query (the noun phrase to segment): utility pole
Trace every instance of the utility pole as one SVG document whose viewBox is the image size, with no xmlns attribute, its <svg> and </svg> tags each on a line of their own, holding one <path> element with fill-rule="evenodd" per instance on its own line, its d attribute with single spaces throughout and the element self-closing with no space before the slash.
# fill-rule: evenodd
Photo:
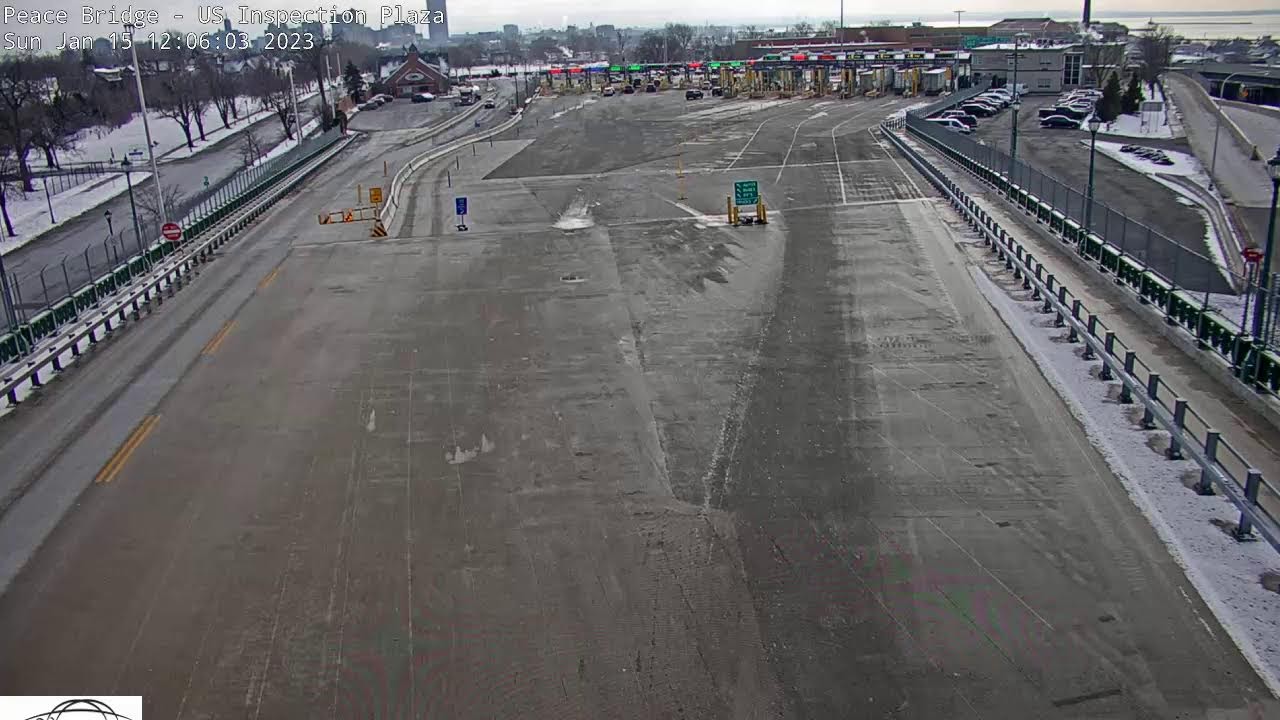
<svg viewBox="0 0 1280 720">
<path fill-rule="evenodd" d="M 957 17 L 957 46 L 955 59 L 953 65 L 952 80 L 953 78 L 953 91 L 959 90 L 959 55 L 963 47 L 964 41 L 962 33 L 959 29 L 961 26 L 961 15 L 967 11 L 963 10 L 956 10 L 955 13 Z"/>
<path fill-rule="evenodd" d="M 299 147 L 302 143 L 302 121 L 298 111 L 292 65 L 288 70 L 290 85 L 291 98 L 294 118 L 294 126 L 297 137 L 297 143 Z"/>
<path fill-rule="evenodd" d="M 157 197 L 157 203 L 163 224 L 169 221 L 165 205 L 157 163 L 154 151 L 154 146 L 150 132 L 144 93 L 137 53 L 134 31 L 137 25 L 130 23 L 126 23 L 122 26 L 130 33 L 130 46 L 135 78 L 143 124 Z"/>
</svg>

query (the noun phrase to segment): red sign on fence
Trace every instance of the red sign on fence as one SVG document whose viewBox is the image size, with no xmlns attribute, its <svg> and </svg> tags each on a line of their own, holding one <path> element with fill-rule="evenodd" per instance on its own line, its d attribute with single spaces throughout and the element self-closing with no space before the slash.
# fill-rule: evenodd
<svg viewBox="0 0 1280 720">
<path fill-rule="evenodd" d="M 1246 248 L 1242 250 L 1242 256 L 1247 263 L 1259 263 L 1263 258 L 1263 252 L 1256 248 Z"/>
<path fill-rule="evenodd" d="M 182 229 L 180 225 L 176 223 L 171 222 L 163 224 L 162 228 L 162 236 L 171 241 L 175 241 L 181 238 L 182 234 Z"/>
</svg>

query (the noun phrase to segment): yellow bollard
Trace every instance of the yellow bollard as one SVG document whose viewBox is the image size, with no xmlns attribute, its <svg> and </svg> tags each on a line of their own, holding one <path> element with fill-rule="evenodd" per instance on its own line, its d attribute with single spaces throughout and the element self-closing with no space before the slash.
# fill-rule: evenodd
<svg viewBox="0 0 1280 720">
<path fill-rule="evenodd" d="M 757 223 L 762 224 L 767 223 L 767 214 L 765 206 L 762 200 L 757 202 Z"/>
<path fill-rule="evenodd" d="M 734 213 L 735 208 L 731 197 L 727 196 L 726 195 L 727 216 L 728 222 L 732 225 L 736 225 L 736 220 Z"/>
<path fill-rule="evenodd" d="M 363 190 L 362 185 L 358 184 L 357 189 L 357 206 L 363 202 Z"/>
</svg>

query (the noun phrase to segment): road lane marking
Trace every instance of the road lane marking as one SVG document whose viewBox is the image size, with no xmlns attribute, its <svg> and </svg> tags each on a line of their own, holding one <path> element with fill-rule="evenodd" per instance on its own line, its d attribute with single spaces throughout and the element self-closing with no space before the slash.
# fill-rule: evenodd
<svg viewBox="0 0 1280 720">
<path fill-rule="evenodd" d="M 206 344 L 201 353 L 202 356 L 209 356 L 215 353 L 218 349 L 236 323 L 233 319 L 224 324 L 217 334 Z"/>
<path fill-rule="evenodd" d="M 151 415 L 144 418 L 129 436 L 125 442 L 113 455 L 96 476 L 94 480 L 95 484 L 104 484 L 112 482 L 122 469 L 138 446 L 149 436 L 159 419 L 159 415 Z"/>
<path fill-rule="evenodd" d="M 280 267 L 276 266 L 259 284 L 257 289 L 264 289 L 270 285 L 277 277 L 280 271 Z"/>
</svg>

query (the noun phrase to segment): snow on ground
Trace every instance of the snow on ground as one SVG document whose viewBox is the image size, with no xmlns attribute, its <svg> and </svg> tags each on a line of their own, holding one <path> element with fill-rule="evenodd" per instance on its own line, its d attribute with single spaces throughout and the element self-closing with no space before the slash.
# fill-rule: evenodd
<svg viewBox="0 0 1280 720">
<path fill-rule="evenodd" d="M 230 130 L 224 127 L 216 109 L 211 103 L 203 113 L 207 141 L 200 141 L 196 125 L 192 122 L 194 149 L 187 149 L 185 135 L 177 121 L 149 110 L 147 117 L 158 160 L 162 157 L 177 159 L 189 157 L 210 147 L 219 140 L 239 132 L 248 126 L 271 115 L 271 110 L 259 111 L 243 114 L 258 106 L 254 100 L 241 97 L 242 118 L 233 122 Z M 146 152 L 146 132 L 140 115 L 135 115 L 128 123 L 101 135 L 93 132 L 85 133 L 78 141 L 75 149 L 61 154 L 63 159 L 69 162 L 106 161 L 121 161 L 131 149 L 138 148 L 143 154 L 141 160 L 133 159 L 137 162 L 149 162 Z M 317 92 L 299 93 L 298 101 L 302 102 L 314 96 Z"/>
<path fill-rule="evenodd" d="M 89 211 L 104 202 L 127 190 L 126 180 L 124 175 L 104 181 L 95 181 L 79 185 L 53 197 L 54 219 L 58 222 L 50 223 L 48 204 L 39 183 L 36 191 L 22 197 L 10 190 L 7 196 L 8 212 L 18 237 L 0 236 L 0 255 L 14 251 L 54 228 Z M 131 181 L 135 186 L 150 178 L 150 172 L 131 173 Z M 128 221 L 117 217 L 116 224 L 117 230 L 122 227 L 119 223 Z M 103 237 L 107 232 L 105 218 L 102 225 Z"/>
<path fill-rule="evenodd" d="M 1102 131 L 1107 134 L 1131 137 L 1162 138 L 1174 138 L 1173 119 L 1169 117 L 1169 105 L 1157 87 L 1153 90 L 1142 83 L 1144 100 L 1165 101 L 1165 110 L 1158 112 L 1150 112 L 1131 115 L 1121 115 L 1112 122 L 1104 125 Z"/>
<path fill-rule="evenodd" d="M 1208 179 L 1198 161 L 1194 156 L 1181 152 L 1169 150 L 1163 150 L 1164 154 L 1175 164 L 1168 166 L 1162 166 L 1130 153 L 1121 152 L 1122 143 L 1099 141 L 1096 144 L 1098 151 L 1137 171 L 1148 175 L 1152 174 L 1177 175 L 1192 177 L 1198 175 L 1203 176 L 1206 183 Z"/>
<path fill-rule="evenodd" d="M 22 197 L 10 191 L 7 197 L 8 209 L 17 237 L 0 237 L 0 255 L 9 253 L 31 242 L 50 230 L 93 209 L 127 190 L 126 179 L 122 176 L 105 181 L 96 181 L 85 183 L 67 190 L 52 197 L 56 223 L 50 223 L 48 204 L 41 188 L 37 184 L 37 191 Z M 259 165 L 284 153 L 296 145 L 296 140 L 283 139 L 254 164 Z M 149 172 L 131 172 L 131 180 L 135 187 L 151 177 Z M 319 128 L 319 120 L 313 120 L 304 125 L 303 131 L 309 135 Z M 116 230 L 122 229 L 118 217 L 115 223 Z M 105 237 L 106 224 L 104 219 L 102 229 Z"/>
<path fill-rule="evenodd" d="M 1085 362 L 1080 357 L 1082 345 L 1063 342 L 1066 330 L 1053 328 L 1051 317 L 1038 313 L 1039 302 L 1021 301 L 1030 294 L 1019 291 L 1016 300 L 979 270 L 972 272 L 980 290 L 1009 326 L 1083 426 L 1093 445 L 1097 448 L 1226 631 L 1273 692 L 1280 694 L 1280 594 L 1265 589 L 1260 582 L 1264 573 L 1280 571 L 1280 557 L 1267 542 L 1238 543 L 1215 523 L 1236 523 L 1240 514 L 1224 496 L 1200 497 L 1184 483 L 1189 476 L 1199 477 L 1198 466 L 1190 460 L 1170 461 L 1162 456 L 1168 437 L 1163 431 L 1142 431 L 1137 425 L 1141 404 L 1125 406 L 1114 400 L 1119 383 L 1103 383 L 1096 379 L 1097 361 Z"/>
</svg>

